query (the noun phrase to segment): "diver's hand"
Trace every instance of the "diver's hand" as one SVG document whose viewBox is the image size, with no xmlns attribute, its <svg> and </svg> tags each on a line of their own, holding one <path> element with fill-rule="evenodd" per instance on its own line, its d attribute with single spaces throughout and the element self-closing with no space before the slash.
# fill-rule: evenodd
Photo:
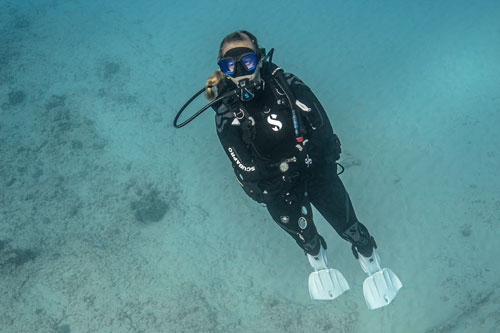
<svg viewBox="0 0 500 333">
<path fill-rule="evenodd" d="M 274 163 L 269 163 L 269 161 L 266 161 L 255 157 L 254 162 L 255 165 L 260 177 L 260 180 L 265 179 L 273 179 L 281 176 L 281 173 L 278 165 Z"/>
<path fill-rule="evenodd" d="M 300 182 L 301 176 L 299 172 L 290 170 L 289 172 L 285 172 L 278 176 L 271 179 L 267 179 L 260 182 L 259 185 L 269 196 L 274 197 L 282 197 L 289 194 L 294 187 Z"/>
<path fill-rule="evenodd" d="M 287 192 L 289 188 L 289 184 L 284 180 L 282 176 L 279 176 L 274 178 L 265 180 L 260 182 L 259 186 L 263 189 L 264 193 L 270 197 L 273 198 L 277 197 Z"/>
</svg>

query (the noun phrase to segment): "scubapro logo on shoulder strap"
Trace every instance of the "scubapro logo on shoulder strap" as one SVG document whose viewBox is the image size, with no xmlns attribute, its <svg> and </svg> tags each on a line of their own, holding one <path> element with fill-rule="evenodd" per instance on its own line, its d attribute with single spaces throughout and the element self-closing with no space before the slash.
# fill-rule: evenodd
<svg viewBox="0 0 500 333">
<path fill-rule="evenodd" d="M 276 114 L 272 114 L 267 117 L 267 122 L 272 125 L 273 125 L 272 130 L 274 131 L 278 131 L 282 129 L 283 125 L 280 121 L 276 120 L 277 116 Z"/>
</svg>

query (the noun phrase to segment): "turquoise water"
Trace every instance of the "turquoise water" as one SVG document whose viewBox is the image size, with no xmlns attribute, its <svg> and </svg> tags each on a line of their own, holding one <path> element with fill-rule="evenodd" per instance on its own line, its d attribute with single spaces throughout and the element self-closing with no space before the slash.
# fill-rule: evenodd
<svg viewBox="0 0 500 333">
<path fill-rule="evenodd" d="M 499 235 L 500 203 L 500 2 L 496 1 L 254 1 L 250 3 L 222 1 L 0 1 L 0 332 L 497 332 L 500 321 Z M 316 212 L 315 223 L 328 243 L 329 264 L 342 272 L 352 289 L 332 302 L 310 301 L 306 281 L 312 269 L 297 244 L 272 221 L 264 208 L 247 198 L 234 179 L 230 164 L 217 139 L 212 111 L 207 111 L 183 129 L 173 129 L 173 115 L 215 69 L 219 43 L 227 33 L 244 28 L 257 36 L 262 47 L 275 48 L 274 62 L 303 79 L 321 100 L 342 142 L 343 154 L 340 162 L 347 167 L 342 179 L 351 196 L 358 216 L 376 238 L 383 264 L 396 273 L 405 285 L 391 305 L 378 310 L 368 310 L 361 291 L 365 276 L 349 247 Z M 206 102 L 198 99 L 185 114 L 198 110 Z"/>
</svg>

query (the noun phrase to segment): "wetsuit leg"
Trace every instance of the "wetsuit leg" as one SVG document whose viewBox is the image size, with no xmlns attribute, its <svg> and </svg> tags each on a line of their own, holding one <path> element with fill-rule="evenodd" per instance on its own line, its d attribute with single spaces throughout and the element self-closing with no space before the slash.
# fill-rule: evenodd
<svg viewBox="0 0 500 333">
<path fill-rule="evenodd" d="M 326 164 L 315 170 L 314 176 L 309 182 L 308 191 L 312 205 L 315 207 L 342 238 L 350 242 L 363 256 L 370 257 L 372 253 L 372 249 L 375 244 L 366 227 L 358 220 L 354 211 L 352 203 L 346 190 L 342 182 L 337 174 L 336 164 Z"/>
<path fill-rule="evenodd" d="M 302 195 L 301 195 L 290 202 L 285 201 L 284 198 L 277 198 L 271 201 L 266 202 L 267 208 L 274 221 L 291 236 L 304 251 L 312 255 L 318 255 L 320 248 L 320 242 L 323 242 L 325 248 L 326 246 L 324 241 L 318 233 L 313 221 L 312 209 L 308 199 L 304 196 L 302 190 Z"/>
</svg>

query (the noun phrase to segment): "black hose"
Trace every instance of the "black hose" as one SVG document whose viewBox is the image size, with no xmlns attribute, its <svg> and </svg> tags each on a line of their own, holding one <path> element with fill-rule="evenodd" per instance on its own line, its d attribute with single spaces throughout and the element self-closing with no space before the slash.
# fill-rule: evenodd
<svg viewBox="0 0 500 333">
<path fill-rule="evenodd" d="M 336 165 L 341 167 L 341 171 L 338 173 L 336 174 L 339 175 L 343 173 L 345 169 L 344 166 L 343 166 L 339 163 L 336 162 Z"/>
<path fill-rule="evenodd" d="M 266 59 L 270 62 L 272 62 L 272 58 L 274 53 L 274 48 L 272 48 L 266 56 Z"/>
<path fill-rule="evenodd" d="M 206 90 L 206 86 L 192 96 L 181 108 L 176 115 L 173 122 L 175 128 L 180 128 L 184 126 L 195 118 L 207 108 L 202 109 L 188 119 L 182 123 L 178 125 L 177 121 L 181 114 L 188 105 L 196 98 L 202 93 Z"/>
<path fill-rule="evenodd" d="M 215 103 L 221 100 L 222 99 L 229 97 L 235 94 L 237 93 L 234 91 L 230 91 L 217 98 L 205 106 L 186 120 L 180 124 L 177 124 L 177 121 L 180 116 L 186 107 L 196 98 L 207 89 L 204 87 L 189 99 L 181 108 L 176 115 L 174 119 L 173 124 L 175 128 L 180 128 L 184 126 L 190 122 Z"/>
</svg>

